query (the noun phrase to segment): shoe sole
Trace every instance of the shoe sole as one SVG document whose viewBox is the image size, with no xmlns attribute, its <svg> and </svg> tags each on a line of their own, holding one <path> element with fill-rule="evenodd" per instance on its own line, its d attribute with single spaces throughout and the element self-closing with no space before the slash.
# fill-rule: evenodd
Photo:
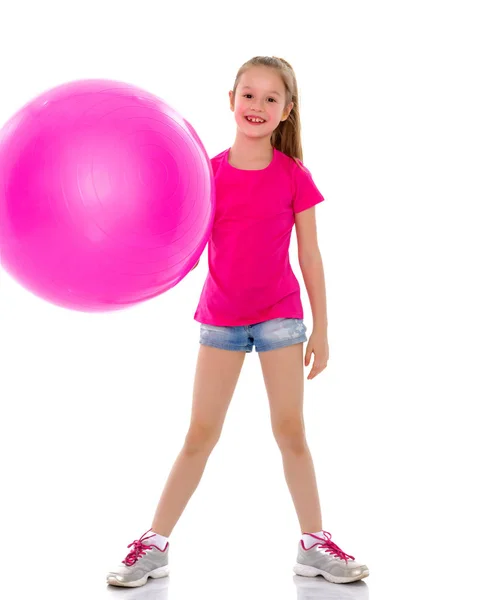
<svg viewBox="0 0 479 600">
<path fill-rule="evenodd" d="M 347 583 L 363 579 L 369 575 L 369 570 L 364 571 L 359 575 L 355 577 L 344 577 L 334 576 L 320 569 L 310 566 L 298 563 L 293 567 L 293 571 L 298 575 L 308 577 L 315 577 L 319 575 L 323 576 L 327 580 L 333 583 Z"/>
<path fill-rule="evenodd" d="M 165 577 L 169 575 L 169 568 L 167 564 L 166 566 L 158 568 L 148 573 L 140 579 L 135 581 L 125 582 L 121 582 L 117 580 L 114 576 L 107 577 L 107 584 L 123 587 L 138 587 L 142 586 L 146 584 L 149 577 L 155 579 Z"/>
</svg>

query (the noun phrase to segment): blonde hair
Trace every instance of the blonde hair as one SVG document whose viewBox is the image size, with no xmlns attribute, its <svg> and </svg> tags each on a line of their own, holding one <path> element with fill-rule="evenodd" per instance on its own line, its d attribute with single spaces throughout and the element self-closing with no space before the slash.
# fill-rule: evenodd
<svg viewBox="0 0 479 600">
<path fill-rule="evenodd" d="M 301 138 L 301 128 L 298 97 L 298 88 L 295 74 L 293 69 L 289 63 L 284 59 L 273 56 L 256 56 L 244 63 L 240 68 L 237 73 L 233 88 L 233 98 L 235 97 L 237 86 L 242 75 L 248 68 L 256 66 L 265 66 L 275 69 L 282 78 L 286 91 L 286 102 L 285 107 L 291 102 L 293 102 L 293 107 L 288 117 L 285 121 L 281 121 L 271 137 L 272 146 L 290 157 L 294 160 L 298 159 L 302 162 L 303 156 Z"/>
</svg>

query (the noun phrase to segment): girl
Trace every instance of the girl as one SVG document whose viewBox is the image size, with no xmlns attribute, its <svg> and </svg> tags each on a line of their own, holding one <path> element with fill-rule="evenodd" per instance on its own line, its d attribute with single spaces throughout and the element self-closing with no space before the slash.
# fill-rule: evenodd
<svg viewBox="0 0 479 600">
<path fill-rule="evenodd" d="M 291 269 L 288 252 L 292 227 L 296 226 L 299 262 L 312 307 L 313 327 L 306 349 L 304 363 L 308 366 L 313 352 L 315 357 L 308 379 L 312 379 L 325 368 L 329 357 L 324 274 L 316 233 L 315 205 L 325 200 L 302 162 L 297 82 L 292 68 L 285 60 L 274 57 L 254 57 L 239 68 L 229 102 L 237 125 L 235 144 L 210 160 L 215 174 L 217 204 L 214 225 L 208 248 L 209 270 L 194 317 L 200 324 L 200 346 L 194 384 L 191 422 L 184 444 L 171 472 L 156 511 L 151 529 L 129 545 L 132 549 L 120 566 L 106 576 L 111 585 L 133 587 L 145 584 L 149 577 L 157 578 L 168 575 L 169 536 L 200 481 L 210 454 L 219 439 L 223 424 L 245 357 L 254 348 L 258 352 L 270 406 L 272 429 L 282 455 L 285 476 L 297 514 L 302 533 L 294 573 L 306 576 L 322 575 L 331 582 L 340 583 L 362 579 L 369 574 L 368 568 L 340 549 L 322 527 L 322 519 L 313 463 L 305 437 L 303 418 L 303 343 L 307 341 L 299 284 Z"/>
</svg>

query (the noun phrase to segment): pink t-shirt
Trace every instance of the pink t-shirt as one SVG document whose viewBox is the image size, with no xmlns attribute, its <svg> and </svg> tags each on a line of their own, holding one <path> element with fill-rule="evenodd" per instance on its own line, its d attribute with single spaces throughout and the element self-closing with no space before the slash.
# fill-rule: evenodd
<svg viewBox="0 0 479 600">
<path fill-rule="evenodd" d="M 234 167 L 228 163 L 229 148 L 211 159 L 216 185 L 216 208 L 212 232 L 208 244 L 208 260 L 209 270 L 194 317 L 200 323 L 222 326 L 238 326 L 255 324 L 274 318 L 304 318 L 299 283 L 290 265 L 289 248 L 295 214 L 322 202 L 324 198 L 316 186 L 309 171 L 302 170 L 292 158 L 273 148 L 273 159 L 266 168 L 259 170 L 243 170 Z"/>
</svg>

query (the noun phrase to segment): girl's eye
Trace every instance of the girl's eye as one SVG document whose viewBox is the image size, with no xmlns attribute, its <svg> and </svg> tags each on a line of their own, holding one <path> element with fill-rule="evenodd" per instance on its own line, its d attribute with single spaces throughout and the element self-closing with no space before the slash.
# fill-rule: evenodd
<svg viewBox="0 0 479 600">
<path fill-rule="evenodd" d="M 277 101 L 273 98 L 268 98 L 268 100 L 273 100 L 273 102 L 275 102 Z M 251 96 L 253 95 L 251 94 L 245 94 L 244 96 L 246 97 Z"/>
</svg>

